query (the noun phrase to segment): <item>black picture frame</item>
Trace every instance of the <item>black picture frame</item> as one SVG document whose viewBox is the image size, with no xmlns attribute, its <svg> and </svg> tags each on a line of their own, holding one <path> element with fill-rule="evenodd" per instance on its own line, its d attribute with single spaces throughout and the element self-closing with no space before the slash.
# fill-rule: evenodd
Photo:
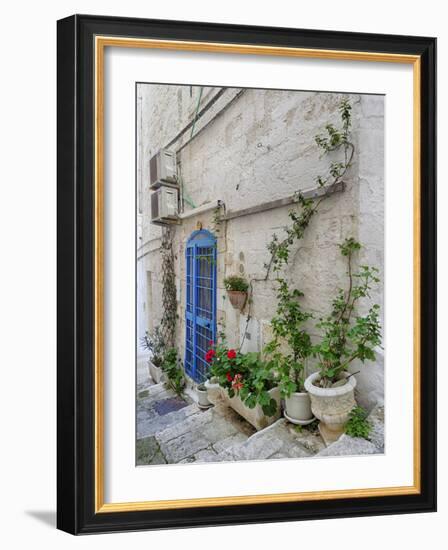
<svg viewBox="0 0 448 550">
<path fill-rule="evenodd" d="M 79 15 L 57 21 L 57 80 L 58 102 L 57 112 L 58 244 L 58 394 L 57 407 L 58 425 L 57 490 L 58 494 L 57 527 L 73 534 L 234 524 L 410 513 L 435 511 L 436 507 L 436 123 L 436 38 L 248 26 Z M 94 425 L 95 407 L 94 374 L 94 293 L 95 257 L 94 234 L 95 213 L 94 204 L 94 58 L 93 43 L 96 35 L 261 45 L 287 47 L 419 55 L 421 60 L 421 285 L 420 293 L 421 311 L 420 325 L 421 331 L 421 490 L 419 494 L 373 497 L 187 508 L 95 513 Z"/>
</svg>

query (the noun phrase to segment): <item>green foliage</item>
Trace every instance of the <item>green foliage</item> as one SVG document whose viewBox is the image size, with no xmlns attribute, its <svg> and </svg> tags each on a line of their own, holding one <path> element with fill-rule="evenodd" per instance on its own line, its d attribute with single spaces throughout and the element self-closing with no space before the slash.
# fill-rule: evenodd
<svg viewBox="0 0 448 550">
<path fill-rule="evenodd" d="M 326 134 L 315 136 L 315 142 L 324 154 L 342 151 L 343 159 L 331 162 L 326 175 L 318 175 L 315 179 L 319 188 L 328 191 L 336 184 L 340 182 L 351 165 L 354 154 L 354 146 L 350 141 L 351 115 L 351 106 L 349 100 L 343 99 L 338 107 L 341 120 L 341 127 L 337 128 L 331 124 L 325 126 Z M 286 235 L 281 241 L 275 233 L 267 247 L 271 255 L 270 261 L 266 266 L 268 278 L 271 269 L 278 273 L 288 262 L 291 248 L 295 241 L 302 239 L 307 228 L 322 202 L 328 196 L 327 191 L 317 200 L 304 198 L 303 193 L 297 192 L 296 197 L 297 209 L 293 209 L 289 213 L 291 224 L 285 228 Z"/>
<path fill-rule="evenodd" d="M 161 263 L 162 277 L 162 302 L 164 314 L 161 323 L 161 329 L 167 347 L 173 347 L 175 340 L 175 335 L 177 319 L 177 293 L 175 280 L 174 261 L 174 257 L 172 245 L 172 232 L 171 228 L 164 228 L 162 238 L 160 252 L 162 259 Z"/>
<path fill-rule="evenodd" d="M 240 276 L 235 275 L 231 275 L 224 279 L 224 285 L 226 290 L 235 291 L 247 292 L 249 285 L 246 279 Z"/>
<path fill-rule="evenodd" d="M 219 236 L 222 221 L 221 216 L 221 208 L 222 207 L 218 206 L 214 209 L 213 213 L 212 222 L 212 229 L 215 234 Z"/>
<path fill-rule="evenodd" d="M 352 437 L 358 437 L 368 439 L 372 429 L 370 422 L 367 419 L 368 414 L 361 406 L 355 406 L 350 413 L 349 419 L 345 427 L 345 433 Z"/>
<path fill-rule="evenodd" d="M 379 283 L 378 268 L 361 265 L 357 272 L 353 272 L 353 256 L 362 246 L 353 239 L 346 239 L 340 246 L 341 254 L 347 258 L 348 270 L 348 290 L 339 289 L 333 302 L 330 314 L 326 317 L 320 319 L 316 326 L 322 333 L 320 340 L 312 349 L 313 355 L 318 358 L 321 378 L 320 383 L 322 387 L 330 387 L 355 359 L 363 361 L 375 359 L 375 347 L 381 344 L 381 329 L 379 321 L 379 305 L 375 304 L 371 306 L 366 315 L 354 315 L 355 307 L 360 299 L 370 297 L 369 292 L 374 284 Z"/>
<path fill-rule="evenodd" d="M 252 352 L 244 354 L 228 347 L 223 334 L 221 334 L 220 342 L 209 350 L 208 357 L 211 363 L 210 376 L 217 380 L 220 386 L 224 388 L 232 399 L 237 394 L 248 408 L 253 408 L 259 405 L 267 416 L 273 416 L 277 409 L 277 402 L 269 396 L 269 390 L 276 386 L 277 382 L 269 363 L 263 361 L 258 353 Z"/>
<path fill-rule="evenodd" d="M 274 338 L 264 349 L 264 353 L 269 359 L 271 369 L 279 373 L 280 381 L 279 385 L 282 395 L 288 397 L 294 392 L 303 391 L 306 359 L 310 356 L 312 348 L 310 336 L 303 326 L 308 319 L 312 318 L 312 314 L 303 310 L 299 300 L 304 294 L 297 289 L 290 289 L 285 279 L 277 277 L 278 286 L 277 297 L 278 302 L 276 314 L 271 321 Z M 290 353 L 284 354 L 279 351 L 282 343 L 287 344 Z"/>
<path fill-rule="evenodd" d="M 151 352 L 152 355 L 151 358 L 152 363 L 157 367 L 161 366 L 166 348 L 166 344 L 160 327 L 156 327 L 153 333 L 149 333 L 149 331 L 145 331 L 145 335 L 141 339 L 141 346 Z"/>
<path fill-rule="evenodd" d="M 185 379 L 182 367 L 182 363 L 178 357 L 177 350 L 174 348 L 169 348 L 165 354 L 161 367 L 167 376 L 167 380 L 166 385 L 174 391 L 178 395 L 182 394 L 185 383 Z"/>
</svg>

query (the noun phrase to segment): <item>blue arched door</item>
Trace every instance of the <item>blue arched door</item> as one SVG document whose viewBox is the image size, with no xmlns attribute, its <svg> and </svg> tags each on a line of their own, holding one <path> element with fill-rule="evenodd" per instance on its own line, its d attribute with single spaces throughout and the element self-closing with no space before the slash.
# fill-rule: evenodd
<svg viewBox="0 0 448 550">
<path fill-rule="evenodd" d="M 205 380 L 209 366 L 205 360 L 205 355 L 210 346 L 210 342 L 215 342 L 216 330 L 216 240 L 211 232 L 204 230 L 193 232 L 187 243 L 186 250 L 186 334 L 185 357 L 185 367 L 187 374 L 197 382 L 201 382 Z"/>
</svg>

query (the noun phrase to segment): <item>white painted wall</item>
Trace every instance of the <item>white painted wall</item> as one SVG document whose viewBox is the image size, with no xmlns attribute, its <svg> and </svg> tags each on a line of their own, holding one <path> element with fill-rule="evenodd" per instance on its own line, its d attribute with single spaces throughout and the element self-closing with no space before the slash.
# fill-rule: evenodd
<svg viewBox="0 0 448 550">
<path fill-rule="evenodd" d="M 341 154 L 322 155 L 314 140 L 316 134 L 323 132 L 327 123 L 341 125 L 338 108 L 344 95 L 337 93 L 227 89 L 203 117 L 197 120 L 192 138 L 190 129 L 169 148 L 178 151 L 179 168 L 186 193 L 196 207 L 222 200 L 227 213 L 290 196 L 295 192 L 315 187 L 316 175 L 326 175 L 331 160 L 342 160 Z M 352 138 L 356 151 L 352 166 L 345 177 L 346 190 L 327 199 L 310 225 L 303 240 L 292 248 L 291 259 L 285 273 L 288 279 L 305 293 L 304 305 L 319 316 L 328 312 L 337 287 L 346 285 L 346 265 L 337 246 L 347 237 L 354 237 L 366 245 L 358 261 L 377 266 L 383 276 L 384 202 L 383 176 L 384 152 L 383 142 L 384 96 L 348 95 L 352 108 Z M 275 232 L 281 239 L 291 205 L 233 219 L 215 226 L 213 211 L 190 217 L 174 228 L 175 265 L 179 291 L 177 343 L 183 356 L 185 332 L 185 242 L 198 225 L 217 233 L 218 241 L 218 318 L 225 322 L 229 344 L 239 347 L 246 332 L 243 350 L 261 350 L 271 337 L 269 322 L 276 310 L 276 283 L 272 280 L 254 282 L 250 324 L 245 330 L 249 306 L 241 313 L 231 307 L 223 283 L 224 277 L 233 274 L 243 275 L 248 279 L 263 279 L 270 256 L 267 245 Z M 162 317 L 160 260 L 159 252 L 161 228 L 150 223 L 149 158 L 160 148 L 169 144 L 194 117 L 200 92 L 199 87 L 141 84 L 138 88 L 137 118 L 141 127 L 139 154 L 142 196 L 142 227 L 138 253 L 138 300 L 147 299 L 148 293 L 139 288 L 147 284 L 147 272 L 152 272 L 152 304 L 137 304 L 139 335 L 147 328 L 147 309 L 151 311 L 156 325 Z M 368 408 L 383 399 L 383 366 L 381 354 L 377 362 L 366 366 L 359 377 L 359 401 Z M 214 95 L 222 93 L 220 88 L 204 88 L 199 112 Z M 382 284 L 371 298 L 382 306 Z M 184 202 L 185 213 L 193 208 Z"/>
</svg>

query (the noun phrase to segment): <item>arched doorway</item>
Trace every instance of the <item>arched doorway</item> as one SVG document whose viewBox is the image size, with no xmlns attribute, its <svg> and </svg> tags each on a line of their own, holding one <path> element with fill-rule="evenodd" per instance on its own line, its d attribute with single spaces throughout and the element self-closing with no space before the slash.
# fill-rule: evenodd
<svg viewBox="0 0 448 550">
<path fill-rule="evenodd" d="M 205 355 L 210 346 L 210 342 L 215 342 L 216 334 L 216 239 L 213 234 L 205 230 L 200 230 L 192 233 L 187 243 L 186 250 L 186 318 L 185 365 L 186 373 L 197 382 L 201 382 L 205 380 L 209 366 L 205 360 Z"/>
</svg>

